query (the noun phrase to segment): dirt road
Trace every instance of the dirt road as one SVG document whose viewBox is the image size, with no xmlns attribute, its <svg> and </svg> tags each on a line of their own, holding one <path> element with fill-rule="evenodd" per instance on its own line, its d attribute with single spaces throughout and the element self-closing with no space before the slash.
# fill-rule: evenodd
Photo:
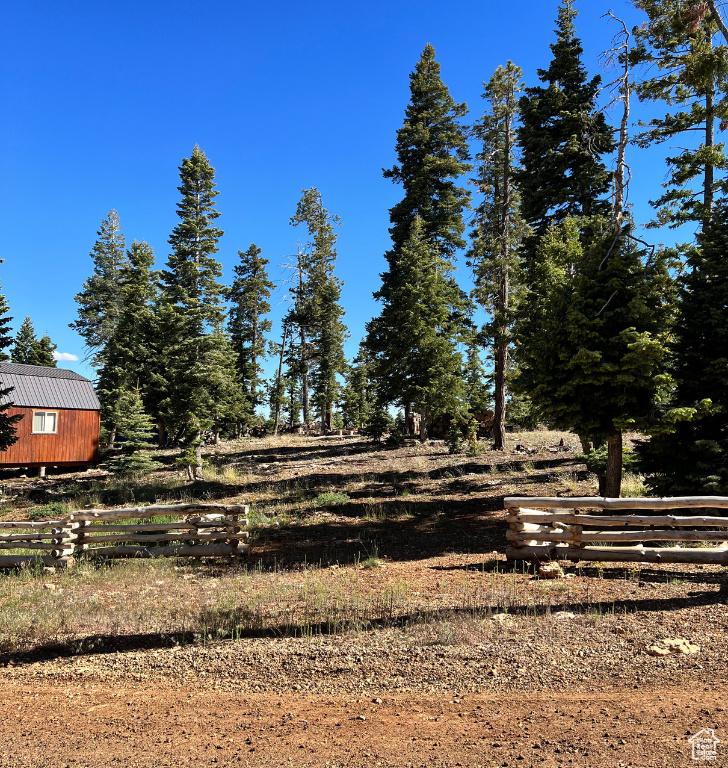
<svg viewBox="0 0 728 768">
<path fill-rule="evenodd" d="M 723 683 L 687 689 L 621 690 L 588 696 L 563 694 L 434 696 L 336 697 L 247 694 L 127 685 L 50 684 L 0 679 L 0 767 L 5 768 L 74 768 L 186 766 L 423 766 L 513 766 L 666 767 L 694 765 L 688 737 L 704 728 L 713 728 L 723 743 L 717 745 L 717 760 L 704 764 L 728 766 L 728 724 L 724 707 L 728 687 Z"/>
</svg>

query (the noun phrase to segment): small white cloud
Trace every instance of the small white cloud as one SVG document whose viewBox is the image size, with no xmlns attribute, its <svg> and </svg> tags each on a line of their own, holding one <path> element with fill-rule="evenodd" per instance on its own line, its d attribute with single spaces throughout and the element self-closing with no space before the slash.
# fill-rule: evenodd
<svg viewBox="0 0 728 768">
<path fill-rule="evenodd" d="M 54 350 L 53 356 L 56 361 L 71 361 L 75 362 L 79 360 L 78 356 L 73 354 L 64 352 L 60 353 Z"/>
</svg>

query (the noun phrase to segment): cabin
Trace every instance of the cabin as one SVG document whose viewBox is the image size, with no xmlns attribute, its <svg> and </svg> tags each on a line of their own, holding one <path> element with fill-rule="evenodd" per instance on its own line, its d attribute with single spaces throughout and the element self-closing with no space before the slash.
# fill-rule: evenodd
<svg viewBox="0 0 728 768">
<path fill-rule="evenodd" d="M 11 404 L 5 413 L 10 416 L 23 415 L 22 419 L 15 424 L 18 440 L 5 451 L 0 451 L 0 467 L 18 467 L 39 468 L 41 477 L 48 466 L 86 466 L 98 460 L 100 417 L 100 405 L 91 381 L 70 370 L 12 363 L 0 363 L 0 386 L 3 390 L 12 387 L 12 391 L 0 398 L 2 404 Z"/>
</svg>

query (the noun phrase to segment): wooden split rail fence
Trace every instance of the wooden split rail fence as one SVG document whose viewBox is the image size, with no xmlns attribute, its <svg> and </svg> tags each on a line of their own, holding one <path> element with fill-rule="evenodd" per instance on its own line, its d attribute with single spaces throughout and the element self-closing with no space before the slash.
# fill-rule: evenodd
<svg viewBox="0 0 728 768">
<path fill-rule="evenodd" d="M 505 499 L 509 529 L 507 533 L 508 546 L 506 552 L 508 559 L 538 560 L 553 559 L 630 562 L 728 564 L 728 516 L 714 515 L 679 515 L 659 514 L 661 510 L 728 509 L 728 497 L 609 498 L 584 498 L 510 497 Z M 645 547 L 643 542 L 681 542 L 675 545 Z M 650 514 L 608 514 L 617 511 L 633 511 L 650 510 Z M 713 543 L 708 547 L 683 547 L 681 543 Z"/>
<path fill-rule="evenodd" d="M 247 556 L 249 532 L 242 530 L 247 524 L 248 507 L 243 505 L 178 504 L 174 505 L 154 505 L 108 510 L 83 510 L 71 513 L 62 519 L 43 521 L 0 521 L 0 550 L 17 550 L 12 554 L 0 554 L 0 567 L 15 567 L 40 561 L 45 565 L 67 565 L 70 557 L 84 556 L 111 558 L 140 557 L 185 557 L 202 558 Z M 116 524 L 126 520 L 141 520 L 158 516 L 171 516 L 180 519 L 170 522 L 140 522 Z"/>
</svg>

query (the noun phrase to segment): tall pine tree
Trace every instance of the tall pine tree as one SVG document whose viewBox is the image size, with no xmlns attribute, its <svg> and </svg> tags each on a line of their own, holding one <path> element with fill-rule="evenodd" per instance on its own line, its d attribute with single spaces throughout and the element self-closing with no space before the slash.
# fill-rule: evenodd
<svg viewBox="0 0 728 768">
<path fill-rule="evenodd" d="M 473 268 L 475 283 L 472 295 L 489 314 L 490 319 L 485 328 L 486 335 L 492 340 L 494 364 L 494 449 L 505 449 L 506 383 L 514 309 L 514 298 L 519 284 L 518 250 L 527 228 L 520 216 L 519 199 L 515 183 L 516 159 L 515 134 L 518 117 L 517 96 L 521 88 L 522 70 L 509 61 L 506 67 L 499 67 L 485 87 L 484 97 L 489 103 L 488 111 L 474 126 L 473 133 L 481 143 L 481 149 L 477 156 L 478 173 L 474 181 L 484 198 L 476 209 L 475 226 L 472 235 L 472 246 L 467 255 L 469 265 Z"/>
<path fill-rule="evenodd" d="M 382 313 L 368 325 L 367 346 L 376 359 L 375 370 L 378 382 L 378 393 L 383 402 L 401 404 L 408 415 L 413 401 L 421 410 L 421 438 L 426 440 L 433 413 L 461 406 L 462 387 L 457 376 L 463 367 L 458 345 L 464 333 L 464 316 L 469 309 L 467 300 L 452 276 L 454 254 L 466 244 L 462 237 L 465 227 L 463 214 L 469 203 L 469 193 L 458 184 L 460 177 L 471 169 L 465 133 L 459 121 L 467 112 L 466 104 L 456 104 L 443 82 L 433 46 L 428 43 L 410 77 L 411 100 L 406 109 L 404 125 L 398 130 L 396 148 L 398 163 L 383 174 L 403 187 L 403 199 L 390 210 L 392 249 L 385 254 L 389 268 L 382 275 L 382 287 L 374 294 L 382 303 Z M 428 359 L 436 366 L 430 374 L 419 367 L 415 357 L 423 347 L 428 347 Z M 414 315 L 408 318 L 400 312 L 400 300 L 406 301 Z M 425 330 L 423 323 L 436 318 L 443 323 Z M 439 392 L 432 388 L 436 380 L 444 387 Z M 420 266 L 412 262 L 417 256 L 423 260 Z M 400 377 L 396 371 L 406 371 L 408 376 Z M 434 351 L 445 357 L 434 360 Z M 419 335 L 407 335 L 417 327 Z M 437 292 L 427 283 L 434 280 Z"/>
<path fill-rule="evenodd" d="M 345 372 L 346 364 L 343 348 L 344 341 L 348 334 L 343 321 L 344 310 L 340 303 L 341 281 L 335 276 L 334 271 L 337 255 L 335 225 L 339 224 L 339 218 L 329 213 L 323 205 L 320 192 L 314 187 L 303 191 L 291 223 L 295 226 L 305 226 L 309 236 L 305 261 L 305 288 L 307 295 L 306 303 L 310 325 L 312 349 L 310 355 L 311 364 L 310 379 L 314 394 L 313 401 L 319 412 L 323 430 L 332 430 L 333 407 L 338 398 L 339 386 L 337 377 Z"/>
<path fill-rule="evenodd" d="M 266 341 L 265 334 L 271 332 L 272 322 L 264 317 L 270 312 L 269 298 L 275 285 L 269 280 L 266 268 L 269 261 L 261 257 L 261 249 L 252 243 L 246 252 L 238 251 L 240 262 L 234 269 L 235 277 L 229 295 L 231 306 L 228 326 L 234 350 L 237 356 L 237 367 L 244 397 L 248 400 L 250 413 L 254 415 L 256 407 L 262 403 L 263 397 L 261 390 L 262 376 L 262 368 L 259 361 L 266 357 Z"/>
<path fill-rule="evenodd" d="M 139 242 L 135 240 L 127 253 L 127 258 L 119 273 L 119 300 L 117 321 L 106 345 L 96 387 L 102 407 L 102 421 L 108 431 L 110 445 L 114 442 L 115 436 L 120 427 L 116 420 L 120 412 L 118 405 L 121 397 L 138 391 L 143 400 L 149 395 L 152 379 L 161 360 L 155 359 L 152 350 L 154 332 L 152 314 L 157 295 L 157 276 L 153 269 L 155 258 L 152 248 L 145 242 Z M 152 403 L 145 401 L 146 407 L 151 409 Z"/>
<path fill-rule="evenodd" d="M 125 241 L 121 229 L 118 213 L 113 209 L 103 221 L 90 255 L 93 261 L 93 274 L 84 282 L 82 290 L 75 298 L 78 305 L 78 319 L 68 325 L 81 335 L 87 347 L 92 366 L 99 367 L 103 364 L 103 352 L 118 321 L 121 300 L 120 291 L 120 276 L 122 267 L 126 264 Z"/>
<path fill-rule="evenodd" d="M 556 42 L 550 45 L 553 57 L 548 69 L 538 69 L 538 77 L 544 85 L 528 88 L 520 101 L 521 125 L 517 131 L 522 153 L 522 163 L 517 175 L 523 219 L 534 229 L 534 237 L 527 239 L 527 250 L 533 253 L 537 240 L 551 226 L 569 217 L 609 214 L 609 203 L 605 198 L 611 178 L 601 157 L 613 150 L 614 140 L 603 114 L 596 109 L 596 101 L 601 81 L 599 75 L 590 79 L 581 62 L 583 50 L 574 25 L 576 15 L 573 0 L 562 0 L 558 13 Z"/>
<path fill-rule="evenodd" d="M 180 220 L 169 238 L 172 251 L 162 275 L 162 288 L 159 302 L 167 306 L 160 316 L 166 317 L 166 330 L 172 346 L 168 351 L 167 394 L 159 407 L 183 446 L 182 460 L 191 478 L 201 478 L 203 433 L 215 425 L 217 418 L 216 403 L 220 397 L 221 382 L 227 382 L 230 387 L 237 386 L 235 369 L 230 369 L 231 358 L 221 346 L 224 335 L 212 332 L 221 326 L 225 315 L 223 304 L 225 290 L 219 281 L 223 268 L 214 257 L 223 232 L 213 224 L 220 214 L 215 207 L 215 196 L 214 169 L 200 148 L 196 145 L 190 158 L 185 158 L 180 168 L 181 184 L 178 188 L 182 198 L 176 209 Z"/>
</svg>

